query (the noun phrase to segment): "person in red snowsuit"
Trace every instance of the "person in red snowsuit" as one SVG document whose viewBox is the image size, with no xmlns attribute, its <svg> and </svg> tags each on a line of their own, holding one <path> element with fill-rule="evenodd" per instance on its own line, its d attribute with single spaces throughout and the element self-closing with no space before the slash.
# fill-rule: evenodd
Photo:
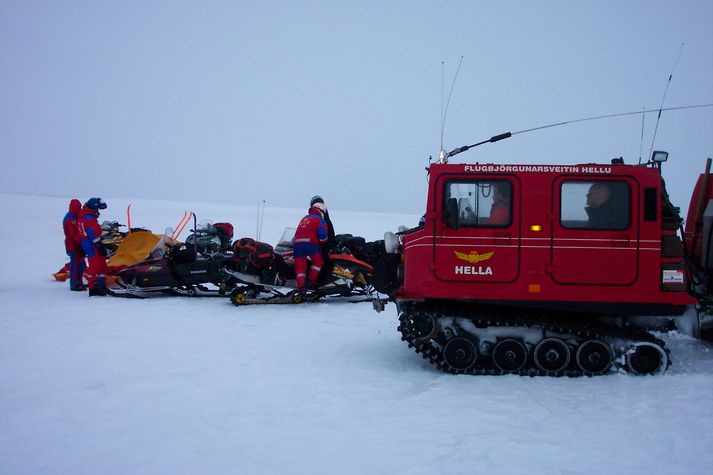
<svg viewBox="0 0 713 475">
<path fill-rule="evenodd" d="M 325 208 L 323 212 L 323 218 L 327 226 L 327 232 L 328 236 L 327 241 L 328 247 L 323 247 L 326 249 L 333 247 L 336 243 L 334 227 L 331 221 L 328 210 L 324 201 L 322 197 L 318 195 L 311 197 L 310 206 L 311 207 L 318 203 L 324 204 Z"/>
<path fill-rule="evenodd" d="M 78 225 L 78 220 L 82 205 L 80 201 L 76 199 L 72 199 L 69 205 L 69 210 L 66 214 L 63 220 L 63 227 L 65 238 L 65 250 L 70 259 L 69 278 L 71 291 L 81 291 L 85 290 L 82 280 L 82 276 L 85 268 L 85 255 L 82 249 L 82 235 Z"/>
<path fill-rule="evenodd" d="M 306 278 L 310 287 L 315 287 L 317 283 L 318 277 L 324 261 L 320 246 L 327 243 L 328 238 L 327 225 L 324 219 L 324 213 L 327 207 L 322 203 L 316 203 L 310 207 L 307 215 L 302 218 L 296 229 L 293 247 L 294 262 L 297 284 L 300 291 L 305 290 L 305 280 Z M 309 273 L 307 273 L 308 261 L 308 257 L 311 262 L 309 269 Z"/>
<path fill-rule="evenodd" d="M 498 184 L 500 185 L 495 185 L 493 197 L 494 201 L 491 207 L 490 215 L 487 221 L 487 224 L 494 225 L 506 225 L 510 223 L 510 211 L 511 207 L 509 189 L 508 185 Z"/>
<path fill-rule="evenodd" d="M 99 210 L 106 209 L 107 205 L 99 198 L 92 198 L 86 202 L 82 208 L 79 219 L 79 227 L 82 233 L 82 248 L 88 259 L 89 265 L 87 271 L 87 278 L 90 296 L 97 295 L 106 295 L 106 275 L 107 271 L 106 250 L 101 241 L 102 229 L 98 222 Z"/>
</svg>

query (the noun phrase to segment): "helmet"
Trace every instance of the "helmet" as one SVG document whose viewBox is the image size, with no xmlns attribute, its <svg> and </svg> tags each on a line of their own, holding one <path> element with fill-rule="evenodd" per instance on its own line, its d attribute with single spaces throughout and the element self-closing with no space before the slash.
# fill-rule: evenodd
<svg viewBox="0 0 713 475">
<path fill-rule="evenodd" d="M 314 205 L 316 204 L 314 203 L 320 203 L 324 204 L 324 201 L 322 197 L 318 195 L 316 195 L 312 197 L 310 203 L 310 207 Z"/>
<path fill-rule="evenodd" d="M 97 210 L 102 210 L 107 208 L 107 204 L 100 199 L 102 198 L 95 197 L 94 198 L 90 198 L 85 204 L 85 205 L 88 209 Z"/>
</svg>

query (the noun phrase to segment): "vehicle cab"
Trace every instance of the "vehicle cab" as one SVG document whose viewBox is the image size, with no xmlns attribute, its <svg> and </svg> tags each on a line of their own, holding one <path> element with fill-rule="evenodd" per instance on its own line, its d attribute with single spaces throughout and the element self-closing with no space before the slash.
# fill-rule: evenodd
<svg viewBox="0 0 713 475">
<path fill-rule="evenodd" d="M 436 163 L 429 166 L 429 188 L 424 225 L 402 234 L 403 283 L 396 295 L 397 301 L 440 299 L 514 306 L 531 306 L 580 312 L 631 315 L 679 315 L 695 300 L 688 295 L 681 240 L 676 231 L 681 222 L 678 211 L 669 203 L 659 168 L 640 165 L 608 164 L 538 165 L 465 164 Z"/>
</svg>

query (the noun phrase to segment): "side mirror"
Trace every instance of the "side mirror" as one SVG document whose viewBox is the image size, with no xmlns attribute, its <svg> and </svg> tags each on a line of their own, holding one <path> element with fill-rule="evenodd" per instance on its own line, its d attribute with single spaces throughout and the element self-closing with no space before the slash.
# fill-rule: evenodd
<svg viewBox="0 0 713 475">
<path fill-rule="evenodd" d="M 446 203 L 445 212 L 445 219 L 447 224 L 450 228 L 457 229 L 459 228 L 459 213 L 457 199 L 455 198 L 449 198 Z"/>
</svg>

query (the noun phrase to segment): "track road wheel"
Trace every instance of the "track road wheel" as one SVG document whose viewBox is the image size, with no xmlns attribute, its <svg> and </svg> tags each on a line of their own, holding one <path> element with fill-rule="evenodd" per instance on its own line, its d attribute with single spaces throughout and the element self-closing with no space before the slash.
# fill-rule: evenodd
<svg viewBox="0 0 713 475">
<path fill-rule="evenodd" d="M 500 370 L 506 372 L 516 372 L 523 368 L 527 361 L 528 352 L 526 346 L 520 341 L 512 338 L 508 338 L 498 342 L 493 349 L 492 356 L 493 364 Z"/>
<path fill-rule="evenodd" d="M 294 304 L 299 304 L 305 301 L 304 297 L 301 293 L 297 292 L 291 296 L 291 302 Z"/>
<path fill-rule="evenodd" d="M 447 342 L 443 350 L 443 356 L 446 363 L 456 370 L 466 370 L 475 364 L 477 356 L 477 351 L 475 345 L 468 339 L 461 337 L 456 337 Z"/>
<path fill-rule="evenodd" d="M 245 304 L 247 300 L 247 295 L 243 292 L 236 291 L 231 294 L 230 299 L 233 304 L 237 306 L 240 306 Z"/>
<path fill-rule="evenodd" d="M 612 364 L 612 351 L 610 345 L 600 340 L 592 339 L 581 343 L 576 352 L 575 359 L 578 367 L 587 375 L 593 375 L 605 373 L 609 370 Z"/>
<path fill-rule="evenodd" d="M 419 339 L 426 339 L 434 336 L 436 328 L 436 324 L 433 317 L 430 314 L 416 313 L 409 316 L 406 323 L 409 331 L 414 338 Z"/>
<path fill-rule="evenodd" d="M 563 340 L 556 338 L 545 338 L 537 344 L 533 352 L 533 357 L 536 367 L 541 370 L 551 372 L 559 372 L 565 369 L 569 364 L 571 357 L 571 352 L 569 347 Z"/>
<path fill-rule="evenodd" d="M 629 348 L 626 353 L 626 365 L 629 372 L 639 375 L 655 374 L 664 372 L 668 368 L 669 362 L 668 355 L 665 349 L 656 343 L 646 342 L 638 343 Z"/>
</svg>

